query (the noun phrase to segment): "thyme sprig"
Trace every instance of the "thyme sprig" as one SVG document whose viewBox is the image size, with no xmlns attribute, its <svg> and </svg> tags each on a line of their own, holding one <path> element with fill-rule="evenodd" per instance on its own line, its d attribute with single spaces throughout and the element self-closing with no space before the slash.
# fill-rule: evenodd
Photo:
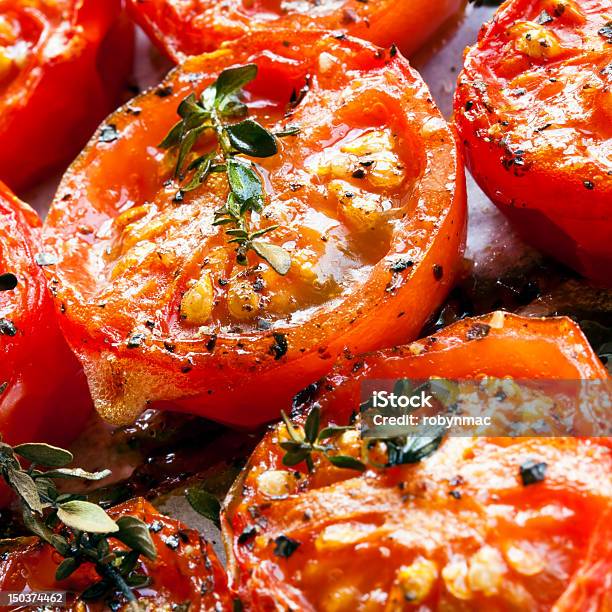
<svg viewBox="0 0 612 612">
<path fill-rule="evenodd" d="M 285 275 L 291 267 L 291 257 L 287 250 L 262 239 L 264 235 L 274 231 L 279 226 L 274 225 L 252 231 L 249 226 L 249 213 L 260 213 L 265 203 L 265 192 L 258 166 L 251 161 L 239 155 L 261 158 L 273 156 L 278 152 L 276 138 L 297 134 L 300 129 L 290 127 L 282 131 L 271 133 L 255 120 L 247 117 L 248 109 L 241 99 L 242 91 L 245 85 L 254 80 L 257 74 L 257 66 L 252 63 L 222 71 L 216 81 L 207 87 L 198 99 L 193 92 L 179 104 L 177 111 L 181 119 L 172 128 L 159 146 L 163 149 L 176 151 L 176 161 L 174 175 L 181 185 L 175 199 L 181 202 L 185 193 L 200 187 L 212 173 L 226 173 L 230 189 L 225 205 L 216 211 L 214 225 L 227 225 L 226 233 L 230 238 L 229 243 L 236 244 L 237 262 L 242 265 L 247 265 L 247 252 L 252 251 L 269 263 L 278 274 Z M 187 163 L 196 143 L 205 134 L 214 136 L 216 143 L 213 150 Z M 240 119 L 236 124 L 227 122 Z"/>
<path fill-rule="evenodd" d="M 417 436 L 411 435 L 382 438 L 369 437 L 361 441 L 361 459 L 337 453 L 337 446 L 331 442 L 344 431 L 358 431 L 358 425 L 340 426 L 331 424 L 320 429 L 320 407 L 316 403 L 309 412 L 303 427 L 292 422 L 285 413 L 280 412 L 290 440 L 279 442 L 279 446 L 286 451 L 283 457 L 283 464 L 289 467 L 305 462 L 310 473 L 314 471 L 314 455 L 323 458 L 336 467 L 361 471 L 366 470 L 368 466 L 377 469 L 388 468 L 401 465 L 418 463 L 436 451 L 444 438 L 445 429 L 439 428 L 431 431 L 429 435 Z M 382 454 L 385 458 L 384 463 L 378 459 Z"/>
<path fill-rule="evenodd" d="M 86 500 L 84 495 L 58 492 L 56 479 L 73 479 L 97 481 L 110 475 L 110 471 L 89 472 L 79 468 L 67 468 L 74 458 L 69 451 L 43 443 L 28 443 L 12 447 L 0 440 L 0 475 L 17 496 L 21 507 L 24 525 L 29 531 L 54 548 L 64 559 L 57 568 L 56 577 L 58 581 L 66 579 L 84 563 L 91 563 L 100 577 L 99 581 L 93 584 L 80 595 L 83 600 L 98 599 L 117 591 L 125 596 L 132 610 L 140 610 L 133 588 L 147 586 L 149 578 L 135 569 L 140 555 L 155 560 L 157 552 L 145 523 L 136 517 L 126 516 L 115 521 L 99 506 Z M 110 550 L 109 539 L 115 539 L 127 546 L 127 550 Z M 22 465 L 20 458 L 31 463 L 27 468 Z M 39 465 L 49 469 L 41 470 Z"/>
<path fill-rule="evenodd" d="M 317 455 L 323 457 L 336 467 L 363 471 L 367 468 L 363 462 L 351 456 L 333 453 L 337 448 L 328 442 L 344 432 L 354 428 L 350 426 L 343 426 L 329 425 L 320 429 L 320 407 L 316 404 L 310 411 L 303 427 L 293 424 L 285 413 L 281 412 L 283 421 L 290 439 L 279 443 L 281 448 L 287 452 L 283 457 L 283 464 L 289 467 L 294 466 L 304 461 L 310 473 L 314 471 L 314 463 L 313 456 Z"/>
</svg>

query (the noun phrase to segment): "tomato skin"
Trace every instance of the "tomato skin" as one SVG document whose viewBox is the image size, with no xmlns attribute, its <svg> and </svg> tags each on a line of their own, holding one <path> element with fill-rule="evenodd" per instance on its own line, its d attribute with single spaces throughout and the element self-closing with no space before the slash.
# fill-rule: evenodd
<svg viewBox="0 0 612 612">
<path fill-rule="evenodd" d="M 224 42 L 258 30 L 271 31 L 284 28 L 299 31 L 307 29 L 322 29 L 343 32 L 384 47 L 396 44 L 405 55 L 412 55 L 443 24 L 464 6 L 463 0 L 440 0 L 436 3 L 420 0 L 393 2 L 389 0 L 371 0 L 366 3 L 356 0 L 345 0 L 328 9 L 324 6 L 317 15 L 311 6 L 307 14 L 293 9 L 282 11 L 277 0 L 254 0 L 249 8 L 244 0 L 231 0 L 222 6 L 213 0 L 128 0 L 128 7 L 135 20 L 169 58 L 178 63 L 190 55 L 196 55 L 218 49 Z"/>
<path fill-rule="evenodd" d="M 172 90 L 172 95 L 159 97 L 160 88 L 138 97 L 108 120 L 124 136 L 109 144 L 95 138 L 66 174 L 45 224 L 45 246 L 63 261 L 47 271 L 57 286 L 57 302 L 67 308 L 61 324 L 69 342 L 84 363 L 98 408 L 105 417 L 119 422 L 131 421 L 143 408 L 145 400 L 154 407 L 187 411 L 227 423 L 251 426 L 271 420 L 298 390 L 330 369 L 338 354 L 362 352 L 414 337 L 454 283 L 464 243 L 466 214 L 464 173 L 454 138 L 436 108 L 424 83 L 402 58 L 353 39 L 338 40 L 330 34 L 303 33 L 297 44 L 286 46 L 283 41 L 295 39 L 287 33 L 255 34 L 230 43 L 219 53 L 191 58 L 164 81 L 162 91 Z M 390 250 L 333 310 L 319 309 L 298 325 L 277 321 L 274 329 L 234 332 L 219 329 L 214 337 L 205 330 L 188 337 L 176 315 L 182 294 L 175 289 L 176 278 L 159 269 L 158 258 L 138 264 L 145 284 L 170 288 L 162 298 L 147 288 L 147 298 L 138 302 L 150 309 L 149 318 L 164 316 L 154 334 L 145 328 L 142 345 L 128 349 L 126 340 L 143 318 L 121 292 L 136 292 L 131 276 L 114 279 L 124 288 L 115 292 L 103 279 L 112 270 L 101 251 L 105 242 L 94 237 L 101 225 L 114 223 L 122 206 L 154 200 L 168 173 L 155 148 L 175 121 L 177 103 L 196 87 L 198 92 L 227 65 L 248 61 L 261 65 L 261 76 L 252 84 L 252 95 L 280 95 L 283 106 L 306 72 L 317 75 L 320 54 L 338 57 L 363 78 L 358 83 L 359 104 L 353 99 L 339 110 L 346 124 L 374 121 L 398 127 L 410 145 L 410 159 L 419 164 L 413 190 L 401 193 L 410 212 L 392 233 Z M 301 165 L 305 156 L 321 151 L 323 141 L 334 135 L 331 111 L 318 105 L 320 95 L 334 101 L 347 85 L 347 78 L 339 76 L 331 90 L 331 76 L 325 76 L 327 89 L 314 87 L 295 112 L 304 118 L 303 132 L 266 163 L 272 189 L 292 194 L 283 161 Z M 201 265 L 196 252 L 189 251 L 177 274 Z M 397 257 L 414 258 L 401 272 L 392 272 L 389 261 Z M 103 291 L 108 303 L 102 308 L 92 301 Z M 286 341 L 286 352 L 274 349 L 280 336 Z M 303 203 L 297 191 L 297 204 L 309 206 L 307 190 Z M 83 223 L 91 227 L 87 235 L 78 235 Z M 363 116 L 364 103 L 377 117 Z M 174 239 L 182 229 L 178 223 L 171 234 Z M 183 241 L 189 244 L 195 236 L 185 233 Z M 170 200 L 170 186 L 162 197 Z"/>
<path fill-rule="evenodd" d="M 154 528 L 150 532 L 158 556 L 155 562 L 141 557 L 143 571 L 151 580 L 150 586 L 144 588 L 142 594 L 137 592 L 141 605 L 148 610 L 156 610 L 189 602 L 194 611 L 230 610 L 231 606 L 225 573 L 210 543 L 204 540 L 197 531 L 185 528 L 180 522 L 162 515 L 149 503 L 140 497 L 110 509 L 109 514 L 114 520 L 124 516 L 135 516 Z M 93 567 L 86 564 L 81 567 L 67 579 L 59 582 L 55 580 L 55 572 L 62 559 L 48 544 L 42 544 L 35 538 L 30 538 L 28 543 L 4 554 L 0 563 L 0 586 L 3 591 L 64 590 L 77 595 L 100 579 Z M 69 594 L 67 610 L 91 612 L 109 609 L 101 602 L 87 602 L 77 601 Z M 116 541 L 110 540 L 111 550 L 119 548 Z M 173 537 L 179 542 L 174 549 Z"/>
<path fill-rule="evenodd" d="M 609 527 L 604 518 L 612 506 L 612 455 L 608 438 L 446 438 L 441 447 L 421 463 L 359 473 L 316 459 L 312 475 L 302 463 L 289 469 L 282 464 L 283 451 L 278 444 L 282 431 L 278 426 L 264 437 L 226 499 L 222 515 L 222 527 L 229 557 L 230 584 L 249 610 L 279 610 L 288 607 L 302 610 L 369 609 L 474 610 L 601 610 L 595 602 L 604 601 L 611 567 L 608 539 L 600 537 Z M 297 410 L 299 423 L 315 403 L 321 407 L 321 424 L 346 424 L 361 402 L 360 380 L 403 377 L 422 378 L 443 373 L 445 377 L 468 378 L 481 375 L 537 379 L 610 379 L 575 323 L 567 319 L 532 319 L 506 314 L 503 326 L 491 326 L 487 336 L 469 340 L 472 327 L 494 323 L 490 316 L 464 320 L 414 344 L 349 360 L 320 381 Z M 398 568 L 416 563 L 430 574 L 421 598 L 404 604 L 387 597 L 397 586 Z M 519 479 L 519 466 L 530 457 L 548 464 L 545 480 L 525 487 Z M 288 473 L 286 492 L 271 494 L 265 489 L 265 474 Z M 299 544 L 287 558 L 274 553 L 274 543 L 281 535 Z M 541 567 L 531 566 L 512 547 L 539 555 Z M 570 592 L 580 593 L 582 608 L 572 607 Z M 472 572 L 461 579 L 461 567 Z"/>
<path fill-rule="evenodd" d="M 1 6 L 3 15 L 20 22 L 27 33 L 23 35 L 32 46 L 25 64 L 8 84 L 0 81 L 0 178 L 15 190 L 30 186 L 56 166 L 71 160 L 86 142 L 101 119 L 116 107 L 130 71 L 133 53 L 133 27 L 121 15 L 121 0 L 61 0 L 54 6 L 27 6 L 16 0 L 2 0 Z"/>
<path fill-rule="evenodd" d="M 19 282 L 14 290 L 0 292 L 0 317 L 11 322 L 16 329 L 15 335 L 0 334 L 0 384 L 7 383 L 0 397 L 0 433 L 5 441 L 11 444 L 36 441 L 58 444 L 68 443 L 80 432 L 91 411 L 92 405 L 82 368 L 68 347 L 60 331 L 53 303 L 41 268 L 33 259 L 40 250 L 40 220 L 32 209 L 18 199 L 0 182 L 0 273 L 14 273 Z"/>
<path fill-rule="evenodd" d="M 610 156 L 612 100 L 609 93 L 610 77 L 605 68 L 612 63 L 612 47 L 602 34 L 609 11 L 609 2 L 598 0 L 574 0 L 563 15 L 558 16 L 548 4 L 531 0 L 513 0 L 503 3 L 492 21 L 483 28 L 476 45 L 467 52 L 455 99 L 455 121 L 463 143 L 467 164 L 480 186 L 516 226 L 527 241 L 588 277 L 607 284 L 612 283 L 612 253 L 609 238 L 612 232 L 612 160 Z M 537 49 L 526 53 L 521 45 L 529 43 L 521 29 L 526 21 L 551 37 L 548 48 L 559 55 L 549 58 L 537 57 Z M 549 8 L 548 17 L 538 17 L 544 8 Z M 538 26 L 538 18 L 547 22 Z"/>
</svg>

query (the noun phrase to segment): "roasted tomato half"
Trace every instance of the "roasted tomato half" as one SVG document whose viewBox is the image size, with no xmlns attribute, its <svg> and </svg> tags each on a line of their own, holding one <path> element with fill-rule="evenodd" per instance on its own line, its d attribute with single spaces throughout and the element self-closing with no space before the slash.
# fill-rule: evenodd
<svg viewBox="0 0 612 612">
<path fill-rule="evenodd" d="M 482 29 L 478 42 L 467 54 L 455 98 L 455 118 L 470 169 L 484 191 L 516 225 L 527 241 L 587 276 L 611 284 L 612 280 L 612 92 L 612 14 L 609 0 L 512 0 L 504 3 L 492 21 Z"/>
<path fill-rule="evenodd" d="M 147 405 L 188 411 L 228 423 L 254 425 L 274 418 L 298 390 L 330 369 L 337 355 L 370 350 L 413 338 L 453 284 L 465 236 L 465 192 L 463 171 L 452 134 L 434 104 L 425 84 L 401 56 L 356 40 L 312 32 L 249 35 L 212 54 L 190 58 L 157 88 L 139 97 L 110 117 L 64 177 L 45 225 L 45 246 L 60 263 L 49 268 L 66 337 L 83 362 L 98 411 L 113 422 L 129 422 Z"/>
<path fill-rule="evenodd" d="M 133 33 L 131 26 L 121 20 L 121 0 L 0 0 L 0 177 L 14 189 L 26 187 L 54 166 L 71 160 L 85 144 L 102 118 L 117 106 L 120 91 L 131 68 Z"/>
<path fill-rule="evenodd" d="M 148 586 L 134 590 L 140 610 L 149 612 L 186 609 L 196 612 L 229 611 L 231 606 L 225 573 L 211 545 L 201 537 L 197 531 L 189 529 L 179 522 L 158 513 L 152 505 L 141 498 L 137 498 L 112 509 L 108 514 L 114 519 L 126 516 L 134 516 L 147 523 L 158 557 L 153 561 L 141 556 L 138 562 L 141 566 L 139 572 L 149 578 Z M 55 577 L 57 569 L 63 559 L 50 545 L 41 543 L 37 538 L 24 538 L 22 542 L 9 540 L 10 546 L 4 548 L 0 563 L 0 588 L 4 591 L 16 592 L 45 591 L 67 591 L 67 609 L 82 612 L 90 612 L 106 610 L 131 610 L 124 596 L 119 593 L 106 593 L 97 598 L 80 599 L 80 594 L 101 579 L 92 565 L 84 564 L 65 580 L 57 581 Z M 110 538 L 111 551 L 124 549 L 124 545 Z M 27 609 L 24 606 L 15 606 L 9 610 Z"/>
<path fill-rule="evenodd" d="M 395 2 L 388 0 L 325 0 L 315 4 L 274 0 L 232 0 L 222 3 L 210 0 L 128 0 L 128 5 L 134 18 L 169 57 L 178 63 L 187 56 L 216 50 L 223 43 L 254 31 L 272 31 L 284 28 L 298 32 L 308 29 L 326 29 L 355 36 L 385 47 L 395 44 L 407 55 L 414 53 L 432 34 L 464 5 L 464 0 L 439 0 L 435 2 L 424 0 L 402 0 Z"/>
<path fill-rule="evenodd" d="M 331 438 L 321 430 L 331 425 L 346 426 L 360 406 L 360 382 L 367 378 L 425 377 L 489 377 L 605 379 L 607 374 L 576 325 L 568 319 L 527 319 L 499 312 L 479 319 L 465 320 L 414 344 L 347 361 L 303 396 L 292 426 L 303 432 L 304 415 L 320 408 L 320 422 L 313 427 L 322 434 L 328 457 L 319 452 L 310 454 L 312 472 L 303 461 L 289 468 L 281 445 L 292 438 L 284 423 L 267 434 L 226 500 L 222 523 L 230 557 L 230 579 L 247 609 L 265 610 L 288 609 L 327 611 L 356 610 L 557 610 L 555 602 L 583 583 L 581 610 L 604 610 L 612 562 L 608 546 L 598 540 L 608 527 L 604 514 L 612 505 L 612 451 L 607 438 L 533 437 L 446 437 L 439 447 L 419 455 L 416 446 L 405 445 L 401 460 L 391 461 L 391 447 L 383 441 L 365 445 L 383 467 L 362 466 L 363 472 L 354 470 L 351 461 L 364 457 L 359 431 L 350 427 Z"/>
<path fill-rule="evenodd" d="M 0 182 L 0 435 L 10 444 L 36 441 L 62 444 L 71 441 L 83 427 L 92 407 L 85 377 L 80 364 L 68 347 L 60 331 L 51 295 L 48 291 L 43 273 L 35 258 L 40 258 L 40 221 L 35 212 L 16 197 Z"/>
</svg>

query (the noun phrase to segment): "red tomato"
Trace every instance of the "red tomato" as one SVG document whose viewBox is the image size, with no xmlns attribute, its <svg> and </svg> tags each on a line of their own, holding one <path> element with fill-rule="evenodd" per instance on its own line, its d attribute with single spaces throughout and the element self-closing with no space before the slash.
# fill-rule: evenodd
<svg viewBox="0 0 612 612">
<path fill-rule="evenodd" d="M 91 401 L 81 366 L 68 347 L 60 332 L 51 296 L 48 291 L 43 273 L 34 258 L 40 251 L 40 221 L 34 211 L 15 197 L 4 185 L 0 183 L 0 287 L 0 390 L 0 435 L 10 444 L 35 441 L 62 444 L 71 441 L 81 429 L 91 410 Z"/>
<path fill-rule="evenodd" d="M 18 0 L 0 0 L 0 177 L 14 189 L 25 188 L 53 167 L 70 160 L 83 146 L 101 119 L 116 107 L 120 93 L 131 68 L 133 34 L 131 26 L 120 18 L 122 0 L 34 0 L 26 2 Z"/>
<path fill-rule="evenodd" d="M 113 422 L 131 422 L 147 405 L 191 412 L 228 423 L 250 426 L 275 418 L 294 393 L 329 370 L 336 356 L 384 347 L 414 337 L 454 283 L 465 236 L 465 191 L 463 170 L 452 133 L 437 110 L 423 81 L 402 57 L 352 39 L 338 39 L 329 33 L 280 33 L 251 35 L 228 44 L 221 52 L 192 58 L 170 74 L 160 87 L 141 96 L 112 116 L 65 175 L 45 225 L 45 246 L 61 263 L 45 268 L 54 282 L 65 334 L 84 365 L 98 410 Z M 260 70 L 242 97 L 252 118 L 274 131 L 289 125 L 299 125 L 299 134 L 276 139 L 277 153 L 260 160 L 231 154 L 232 163 L 251 168 L 249 183 L 263 181 L 265 197 L 259 212 L 244 216 L 253 230 L 267 229 L 268 248 L 284 248 L 292 262 L 284 276 L 250 249 L 242 266 L 225 227 L 213 224 L 228 200 L 227 163 L 191 191 L 181 191 L 173 173 L 176 159 L 158 146 L 176 120 L 177 105 L 192 92 L 199 95 L 224 69 L 253 63 Z M 209 130 L 200 138 L 186 162 L 200 163 L 215 141 Z"/>
<path fill-rule="evenodd" d="M 229 611 L 231 606 L 225 573 L 211 545 L 202 538 L 196 530 L 187 529 L 184 525 L 157 512 L 154 507 L 143 499 L 137 498 L 114 508 L 108 513 L 115 519 L 125 516 L 134 516 L 147 523 L 158 555 L 155 561 L 140 557 L 141 571 L 151 579 L 149 586 L 135 590 L 141 608 L 152 611 L 178 609 L 189 603 L 189 610 L 194 612 Z M 40 543 L 36 538 L 24 538 L 25 542 L 13 541 L 11 548 L 4 550 L 0 564 L 0 590 L 5 591 L 21 592 L 38 591 L 68 591 L 68 609 L 77 612 L 97 612 L 126 604 L 121 595 L 115 593 L 109 601 L 81 601 L 78 595 L 100 579 L 94 568 L 86 564 L 82 566 L 67 579 L 59 582 L 55 580 L 55 572 L 62 559 L 56 551 L 48 545 Z M 123 548 L 117 541 L 110 540 L 112 550 Z M 23 609 L 23 605 L 17 607 L 8 609 Z"/>
<path fill-rule="evenodd" d="M 313 4 L 306 2 L 282 2 L 278 0 L 231 0 L 222 3 L 212 0 L 128 0 L 128 5 L 135 19 L 167 55 L 176 62 L 182 61 L 185 57 L 215 50 L 223 43 L 254 31 L 270 31 L 285 28 L 298 32 L 311 28 L 331 30 L 349 34 L 385 47 L 395 44 L 408 56 L 413 53 L 464 5 L 464 0 L 402 0 L 398 1 L 386 0 L 352 0 L 326 1 Z"/>
<path fill-rule="evenodd" d="M 221 523 L 230 552 L 230 583 L 248 609 L 263 610 L 474 610 L 601 610 L 612 567 L 604 515 L 612 509 L 612 450 L 609 439 L 556 437 L 527 438 L 447 437 L 438 449 L 418 463 L 368 469 L 364 472 L 335 467 L 319 453 L 314 455 L 312 473 L 303 462 L 288 468 L 282 461 L 285 451 L 278 445 L 290 439 L 285 425 L 279 425 L 262 440 L 225 502 Z M 432 336 L 407 346 L 348 360 L 307 391 L 295 409 L 298 427 L 314 406 L 321 407 L 321 428 L 329 424 L 346 425 L 361 405 L 360 383 L 366 379 L 447 377 L 466 378 L 486 376 L 537 379 L 610 379 L 575 323 L 567 319 L 528 319 L 499 312 L 489 316 L 463 320 Z M 362 458 L 359 430 L 351 429 L 324 443 L 330 454 Z M 529 480 L 520 474 L 532 465 L 546 464 L 539 478 Z M 386 447 L 380 441 L 367 452 L 381 454 L 378 463 L 387 463 Z M 572 607 L 570 600 L 582 602 L 580 607 Z"/>
<path fill-rule="evenodd" d="M 527 241 L 591 278 L 612 283 L 612 70 L 612 17 L 609 0 L 511 0 L 503 4 L 492 21 L 482 29 L 478 42 L 467 54 L 455 98 L 456 123 L 465 147 L 467 162 L 477 181 L 487 194 L 516 225 Z"/>
</svg>

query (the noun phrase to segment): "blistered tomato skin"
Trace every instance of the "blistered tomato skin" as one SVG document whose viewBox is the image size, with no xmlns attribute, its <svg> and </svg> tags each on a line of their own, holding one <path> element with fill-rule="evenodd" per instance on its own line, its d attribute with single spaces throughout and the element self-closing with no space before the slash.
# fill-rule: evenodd
<svg viewBox="0 0 612 612">
<path fill-rule="evenodd" d="M 137 498 L 111 509 L 108 514 L 115 520 L 124 516 L 134 516 L 147 523 L 158 557 L 154 561 L 141 557 L 139 572 L 149 577 L 151 583 L 146 587 L 134 591 L 141 609 L 149 611 L 171 610 L 186 604 L 195 612 L 207 612 L 211 610 L 230 611 L 231 605 L 225 573 L 210 543 L 204 540 L 197 531 L 189 529 L 179 522 L 161 514 L 149 503 L 143 499 Z M 110 609 L 105 601 L 84 601 L 79 599 L 80 593 L 101 579 L 90 564 L 83 565 L 67 579 L 57 582 L 54 576 L 62 559 L 49 545 L 38 542 L 37 538 L 23 538 L 23 545 L 15 540 L 11 541 L 11 547 L 4 549 L 0 567 L 0 587 L 4 591 L 20 592 L 41 591 L 67 591 L 67 609 L 77 612 L 99 612 Z M 127 609 L 127 603 L 118 593 L 112 600 L 117 609 Z M 111 550 L 117 550 L 121 545 L 111 539 Z"/>
<path fill-rule="evenodd" d="M 220 421 L 248 426 L 272 420 L 298 390 L 330 369 L 337 355 L 357 353 L 414 338 L 426 320 L 444 298 L 455 279 L 465 236 L 465 190 L 463 169 L 454 138 L 432 100 L 424 83 L 401 56 L 353 39 L 338 39 L 329 33 L 252 34 L 215 53 L 189 59 L 159 87 L 139 97 L 110 118 L 65 175 L 45 225 L 45 248 L 58 257 L 59 264 L 46 269 L 54 284 L 64 332 L 83 363 L 98 410 L 113 422 L 130 422 L 146 405 L 193 412 Z M 158 146 L 175 121 L 178 104 L 191 92 L 198 94 L 226 68 L 250 63 L 258 65 L 258 74 L 243 95 L 251 117 L 273 132 L 296 125 L 300 133 L 277 139 L 278 154 L 253 160 L 266 190 L 262 212 L 250 216 L 251 231 L 274 226 L 265 238 L 290 252 L 292 266 L 283 277 L 251 250 L 242 266 L 223 226 L 214 225 L 215 212 L 225 205 L 229 189 L 225 172 L 212 173 L 202 185 L 177 197 L 180 182 L 172 178 L 176 157 Z M 209 152 L 213 140 L 205 135 L 194 147 L 192 158 Z"/>
<path fill-rule="evenodd" d="M 92 405 L 82 368 L 68 347 L 60 331 L 53 303 L 41 268 L 34 259 L 40 252 L 40 221 L 35 212 L 16 197 L 0 182 L 0 275 L 13 275 L 15 281 L 7 284 L 2 276 L 0 297 L 0 434 L 4 440 L 12 445 L 24 442 L 46 442 L 60 444 L 68 443 L 79 433 L 91 411 Z"/>
<path fill-rule="evenodd" d="M 118 106 L 120 94 L 130 71 L 133 48 L 133 29 L 121 15 L 121 0 L 35 0 L 26 2 L 15 0 L 1 0 L 0 5 L 0 178 L 14 190 L 28 187 L 58 165 L 70 161 L 86 143 L 100 120 Z"/>
<path fill-rule="evenodd" d="M 176 62 L 182 61 L 185 57 L 215 50 L 223 43 L 254 31 L 272 31 L 285 28 L 298 32 L 308 29 L 325 29 L 354 36 L 384 47 L 396 44 L 405 55 L 411 55 L 447 21 L 464 6 L 463 0 L 402 0 L 398 1 L 384 0 L 326 0 L 317 3 L 283 2 L 276 0 L 231 0 L 221 3 L 210 0 L 128 0 L 128 6 L 134 18 L 165 53 Z"/>
<path fill-rule="evenodd" d="M 290 439 L 282 423 L 265 436 L 227 497 L 222 515 L 224 537 L 229 554 L 230 587 L 237 591 L 246 609 L 263 610 L 299 609 L 326 612 L 334 610 L 526 610 L 535 611 L 604 610 L 609 603 L 611 563 L 608 514 L 612 503 L 612 455 L 609 439 L 566 437 L 447 437 L 436 451 L 418 463 L 378 469 L 369 464 L 365 472 L 337 468 L 319 454 L 314 456 L 312 473 L 303 462 L 288 468 L 282 461 L 285 451 L 278 445 Z M 301 396 L 292 416 L 296 425 L 304 426 L 304 418 L 315 405 L 321 408 L 321 429 L 329 424 L 347 425 L 360 410 L 360 383 L 366 379 L 447 377 L 468 379 L 483 376 L 549 380 L 608 379 L 607 373 L 575 323 L 567 319 L 528 319 L 498 312 L 478 319 L 466 319 L 411 345 L 348 360 Z M 353 428 L 329 442 L 344 456 L 363 458 L 359 431 Z M 546 464 L 542 478 L 531 483 L 520 476 L 528 461 Z M 507 394 L 514 381 L 507 380 Z"/>
<path fill-rule="evenodd" d="M 609 238 L 612 232 L 612 48 L 611 28 L 612 12 L 609 1 L 593 0 L 512 0 L 502 5 L 493 20 L 483 28 L 477 44 L 468 51 L 455 98 L 455 115 L 468 166 L 485 192 L 515 224 L 528 242 L 587 276 L 608 284 L 612 283 L 612 252 Z"/>
</svg>

